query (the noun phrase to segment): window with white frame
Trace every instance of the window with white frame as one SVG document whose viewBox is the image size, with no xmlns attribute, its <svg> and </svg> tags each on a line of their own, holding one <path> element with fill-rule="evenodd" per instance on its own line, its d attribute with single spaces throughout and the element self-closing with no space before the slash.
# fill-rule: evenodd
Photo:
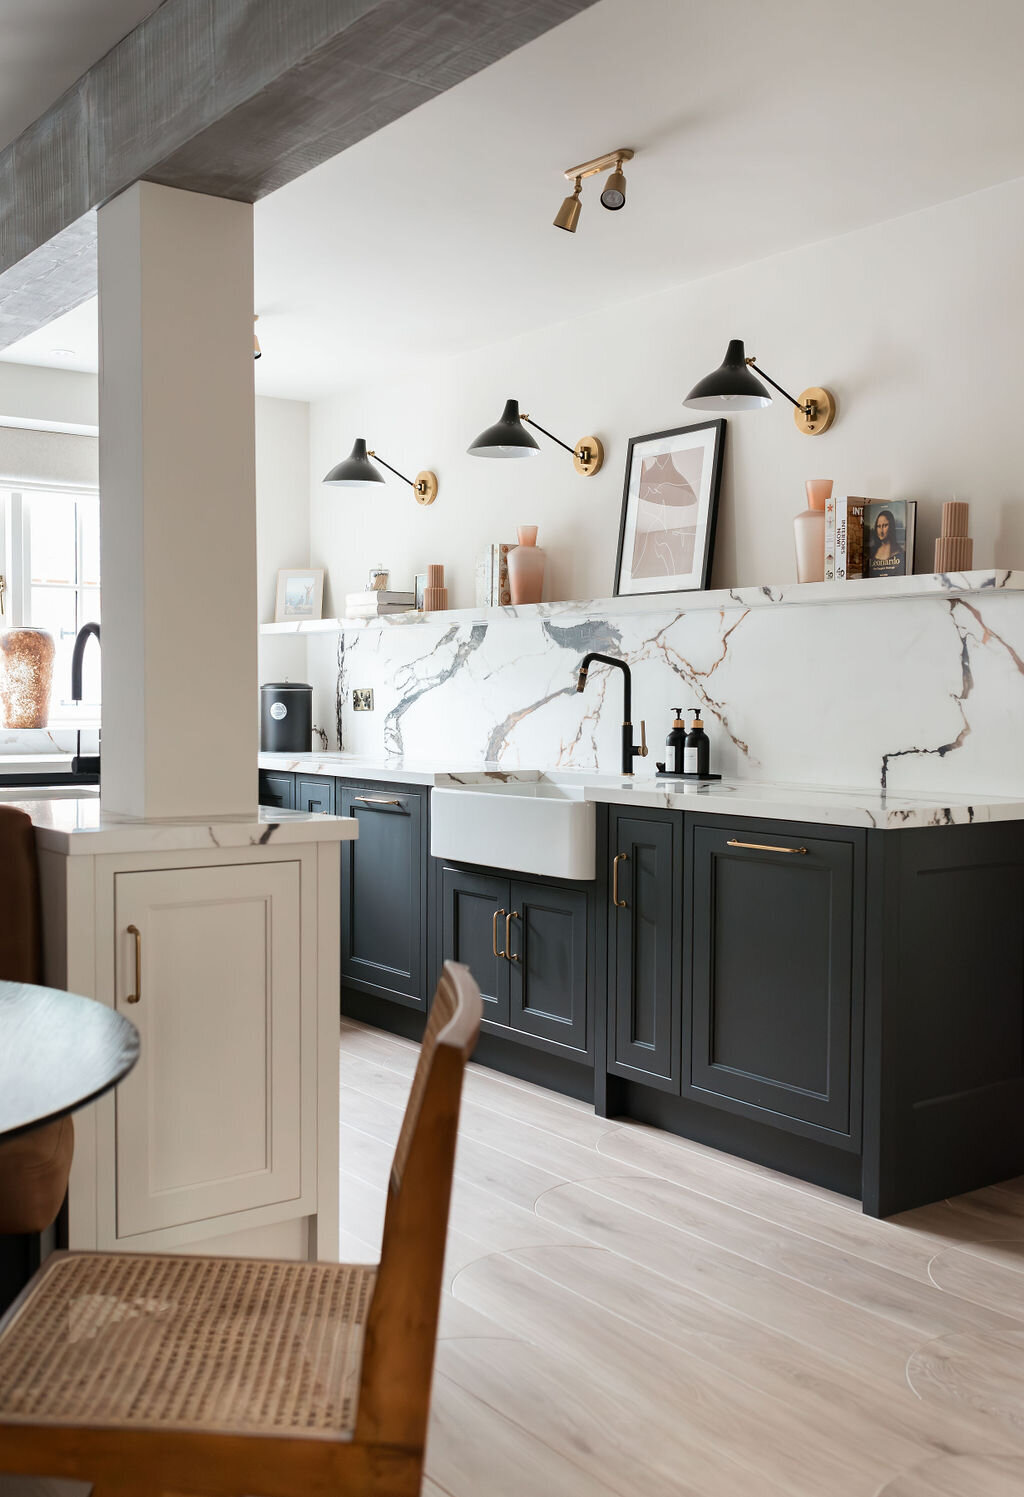
<svg viewBox="0 0 1024 1497">
<path fill-rule="evenodd" d="M 78 705 L 71 702 L 71 661 L 75 636 L 85 622 L 100 622 L 99 532 L 99 498 L 95 490 L 60 489 L 23 485 L 1 491 L 0 572 L 4 579 L 2 624 L 7 627 L 29 625 L 49 631 L 56 645 L 50 708 L 50 726 L 98 722 L 100 713 L 100 651 L 89 645 L 83 661 L 83 702 Z"/>
</svg>

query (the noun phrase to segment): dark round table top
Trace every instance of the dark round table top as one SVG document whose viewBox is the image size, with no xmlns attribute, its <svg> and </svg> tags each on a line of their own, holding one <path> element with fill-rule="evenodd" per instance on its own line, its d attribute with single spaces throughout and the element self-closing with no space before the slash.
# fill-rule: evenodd
<svg viewBox="0 0 1024 1497">
<path fill-rule="evenodd" d="M 107 1005 L 78 995 L 32 984 L 0 981 L 0 1138 L 64 1116 L 107 1092 L 131 1070 L 139 1055 L 139 1034 L 132 1023 Z"/>
</svg>

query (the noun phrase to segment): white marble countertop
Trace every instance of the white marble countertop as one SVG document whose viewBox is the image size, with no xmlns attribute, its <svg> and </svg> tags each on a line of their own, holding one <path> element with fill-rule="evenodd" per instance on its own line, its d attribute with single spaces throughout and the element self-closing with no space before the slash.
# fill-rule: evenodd
<svg viewBox="0 0 1024 1497">
<path fill-rule="evenodd" d="M 303 755 L 260 754 L 261 769 L 446 788 L 485 783 L 490 777 L 499 781 L 547 779 L 551 783 L 582 786 L 585 799 L 613 804 L 671 808 L 711 814 L 807 822 L 815 824 L 886 829 L 945 826 L 1024 819 L 1024 798 L 946 793 L 915 796 L 889 794 L 870 788 L 789 785 L 732 779 L 705 783 L 684 782 L 638 773 L 635 779 L 587 772 L 507 770 L 498 765 L 466 766 L 448 760 L 375 762 L 353 755 L 326 752 Z"/>
<path fill-rule="evenodd" d="M 37 847 L 70 855 L 192 850 L 353 840 L 359 835 L 356 819 L 260 807 L 257 816 L 198 821 L 187 820 L 143 821 L 113 816 L 103 812 L 95 792 L 91 795 L 32 798 L 32 791 L 21 791 L 19 800 L 5 795 L 4 804 L 13 805 L 29 814 L 35 828 Z"/>
</svg>

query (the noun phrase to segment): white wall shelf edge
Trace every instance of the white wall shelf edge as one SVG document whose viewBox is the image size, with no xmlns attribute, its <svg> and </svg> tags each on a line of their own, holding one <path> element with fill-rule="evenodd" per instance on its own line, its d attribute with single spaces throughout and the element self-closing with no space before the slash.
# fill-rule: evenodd
<svg viewBox="0 0 1024 1497">
<path fill-rule="evenodd" d="M 1024 571 L 1002 569 L 835 582 L 750 586 L 714 591 L 661 593 L 502 607 L 480 607 L 429 613 L 405 612 L 367 619 L 328 619 L 260 624 L 261 635 L 306 635 L 413 627 L 488 624 L 510 619 L 572 623 L 618 616 L 659 613 L 679 614 L 708 610 L 741 612 L 761 607 L 827 605 L 942 597 L 954 598 L 1000 591 L 1024 591 Z"/>
</svg>

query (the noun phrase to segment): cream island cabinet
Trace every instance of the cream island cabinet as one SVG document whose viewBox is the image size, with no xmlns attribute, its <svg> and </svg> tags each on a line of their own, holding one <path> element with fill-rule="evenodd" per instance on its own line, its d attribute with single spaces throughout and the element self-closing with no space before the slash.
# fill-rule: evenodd
<svg viewBox="0 0 1024 1497">
<path fill-rule="evenodd" d="M 112 1004 L 136 1024 L 142 1037 L 140 1062 L 117 1090 L 76 1115 L 76 1148 L 68 1199 L 67 1237 L 70 1248 L 235 1252 L 304 1258 L 338 1257 L 338 1129 L 339 843 L 356 835 L 354 823 L 344 818 L 263 811 L 263 822 L 220 822 L 208 826 L 107 822 L 93 800 L 25 804 L 35 823 L 43 896 L 46 981 Z"/>
</svg>

